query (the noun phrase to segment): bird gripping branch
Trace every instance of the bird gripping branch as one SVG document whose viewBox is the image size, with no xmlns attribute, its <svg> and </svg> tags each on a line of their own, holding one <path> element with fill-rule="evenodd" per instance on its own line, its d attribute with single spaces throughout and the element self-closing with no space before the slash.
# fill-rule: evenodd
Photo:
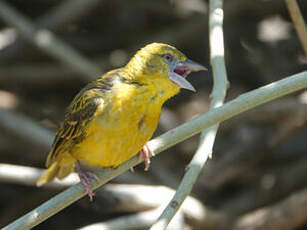
<svg viewBox="0 0 307 230">
<path fill-rule="evenodd" d="M 190 60 L 182 53 L 170 45 L 158 43 L 152 43 L 139 50 L 128 63 L 125 67 L 109 71 L 94 81 L 85 86 L 75 97 L 66 112 L 65 119 L 58 130 L 46 162 L 47 170 L 37 182 L 38 187 L 56 178 L 61 179 L 70 174 L 75 168 L 91 200 L 94 194 L 90 186 L 89 177 L 93 177 L 98 180 L 94 173 L 82 170 L 80 163 L 90 166 L 109 167 L 116 167 L 138 153 L 143 153 L 145 160 L 145 171 L 149 166 L 149 155 L 153 154 L 146 144 L 156 129 L 164 102 L 179 92 L 181 87 L 195 92 L 194 88 L 185 78 L 188 74 L 195 71 L 206 70 L 204 66 Z"/>
</svg>

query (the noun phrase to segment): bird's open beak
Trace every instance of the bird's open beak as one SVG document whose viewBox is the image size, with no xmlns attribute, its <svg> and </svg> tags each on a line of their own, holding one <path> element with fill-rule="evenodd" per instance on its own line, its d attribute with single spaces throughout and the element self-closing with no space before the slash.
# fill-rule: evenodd
<svg viewBox="0 0 307 230">
<path fill-rule="evenodd" d="M 176 64 L 172 71 L 169 77 L 171 81 L 172 81 L 179 86 L 181 87 L 179 88 L 184 88 L 195 92 L 196 91 L 195 89 L 185 78 L 189 73 L 204 70 L 208 70 L 204 66 L 193 61 L 188 59 L 187 59 L 184 61 L 180 62 L 176 63 Z"/>
</svg>

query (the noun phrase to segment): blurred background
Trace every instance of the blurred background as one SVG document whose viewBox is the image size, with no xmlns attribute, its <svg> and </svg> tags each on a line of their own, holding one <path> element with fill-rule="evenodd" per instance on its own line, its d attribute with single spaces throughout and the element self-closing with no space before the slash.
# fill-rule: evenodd
<svg viewBox="0 0 307 230">
<path fill-rule="evenodd" d="M 151 42 L 164 42 L 175 46 L 190 58 L 208 67 L 209 72 L 192 73 L 188 80 L 198 89 L 196 94 L 184 90 L 178 95 L 167 102 L 164 108 L 156 136 L 208 110 L 212 85 L 212 74 L 210 70 L 208 39 L 208 1 L 198 0 L 157 0 L 153 1 L 133 0 L 43 0 L 10 0 L 0 2 L 0 168 L 6 164 L 42 168 L 57 128 L 64 117 L 65 109 L 78 91 L 87 83 L 108 70 L 123 66 L 138 49 Z M 192 192 L 193 202 L 175 218 L 170 229 L 307 229 L 307 91 L 301 91 L 254 109 L 222 123 L 216 141 L 212 160 L 208 161 Z M 307 59 L 293 25 L 284 1 L 262 0 L 236 0 L 225 1 L 224 12 L 225 59 L 230 85 L 227 101 L 243 93 L 307 69 Z M 195 136 L 153 158 L 149 172 L 143 172 L 144 165 L 137 166 L 134 173 L 127 172 L 106 185 L 98 190 L 94 203 L 85 197 L 38 226 L 34 229 L 80 229 L 94 223 L 102 222 L 113 227 L 107 229 L 147 229 L 141 215 L 156 209 L 163 203 L 151 203 L 157 196 L 168 197 L 171 190 L 164 190 L 158 195 L 162 185 L 176 189 L 198 145 L 199 136 Z M 0 226 L 4 226 L 60 192 L 63 187 L 36 188 L 33 181 L 8 179 L 9 170 L 0 170 Z M 299 5 L 306 22 L 307 18 L 307 1 L 299 0 Z M 134 188 L 147 188 L 141 194 L 148 199 L 139 200 L 140 195 Z M 134 220 L 120 228 L 120 220 Z M 208 213 L 197 213 L 197 207 Z M 15 173 L 22 174 L 16 168 Z"/>
</svg>

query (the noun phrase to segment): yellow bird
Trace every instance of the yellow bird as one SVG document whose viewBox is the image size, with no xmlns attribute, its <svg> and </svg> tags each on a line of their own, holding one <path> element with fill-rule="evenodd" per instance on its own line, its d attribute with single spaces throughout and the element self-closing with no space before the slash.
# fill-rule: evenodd
<svg viewBox="0 0 307 230">
<path fill-rule="evenodd" d="M 184 78 L 193 71 L 207 70 L 204 66 L 190 60 L 182 53 L 170 45 L 159 43 L 153 43 L 146 46 L 137 52 L 125 67 L 110 71 L 84 87 L 75 97 L 66 112 L 65 119 L 58 131 L 46 161 L 47 170 L 37 182 L 38 187 L 56 178 L 61 179 L 65 177 L 73 171 L 75 167 L 81 181 L 85 187 L 91 200 L 94 194 L 90 186 L 89 177 L 97 178 L 93 173 L 81 171 L 80 162 L 89 166 L 110 167 L 116 167 L 138 153 L 144 154 L 146 171 L 149 166 L 149 154 L 153 154 L 146 144 L 153 134 L 157 126 L 161 112 L 162 105 L 167 100 L 178 93 L 181 87 L 194 91 L 194 87 Z"/>
</svg>

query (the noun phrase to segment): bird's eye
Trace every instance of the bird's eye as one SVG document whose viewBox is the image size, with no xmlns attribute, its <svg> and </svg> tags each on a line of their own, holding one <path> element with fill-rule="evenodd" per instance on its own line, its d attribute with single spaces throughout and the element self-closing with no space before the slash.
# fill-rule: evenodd
<svg viewBox="0 0 307 230">
<path fill-rule="evenodd" d="M 173 56 L 170 54 L 168 53 L 163 55 L 164 60 L 169 61 L 167 62 L 171 62 L 173 60 Z"/>
</svg>

